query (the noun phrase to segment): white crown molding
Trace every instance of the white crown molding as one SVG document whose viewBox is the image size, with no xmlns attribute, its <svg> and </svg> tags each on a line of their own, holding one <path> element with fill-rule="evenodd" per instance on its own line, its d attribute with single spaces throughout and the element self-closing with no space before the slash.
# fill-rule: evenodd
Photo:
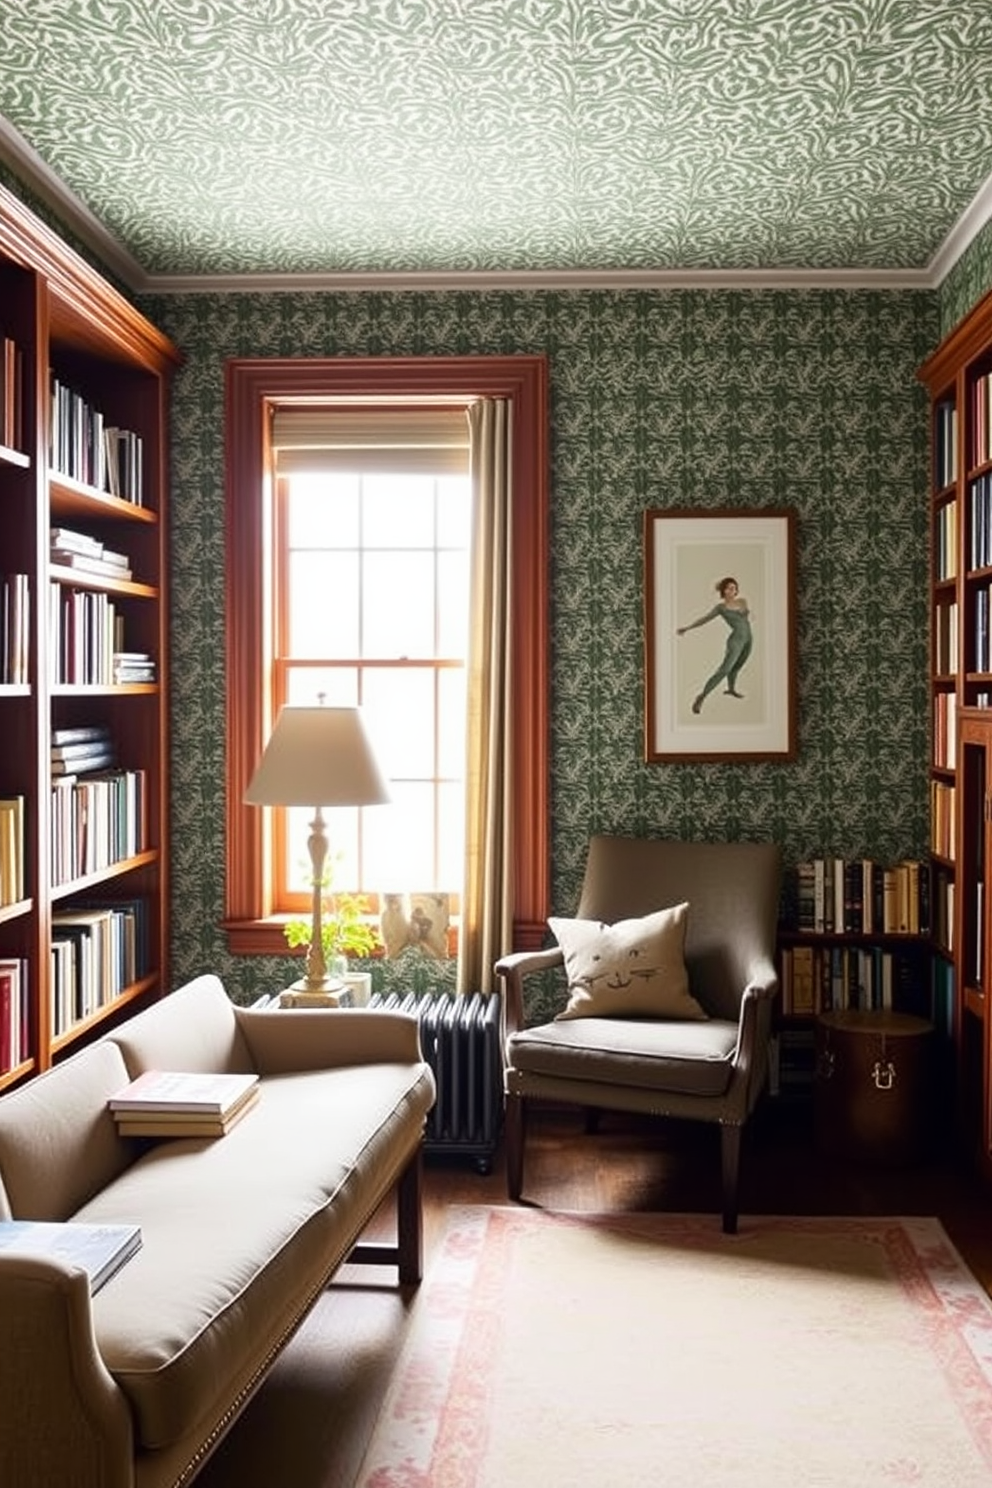
<svg viewBox="0 0 992 1488">
<path fill-rule="evenodd" d="M 48 204 L 66 228 L 95 253 L 105 267 L 135 294 L 193 295 L 211 294 L 459 292 L 472 293 L 499 291 L 762 290 L 819 289 L 929 290 L 937 288 L 992 216 L 992 175 L 980 188 L 928 265 L 919 269 L 761 269 L 553 270 L 361 272 L 218 274 L 149 274 L 29 145 L 22 135 L 0 114 L 0 155 L 27 188 Z"/>
<path fill-rule="evenodd" d="M 933 288 L 928 270 L 658 270 L 541 270 L 453 272 L 437 271 L 360 273 L 204 275 L 146 275 L 142 292 L 163 294 L 272 293 L 348 293 L 433 291 L 474 292 L 511 291 L 616 291 L 678 289 L 726 290 L 836 289 L 921 290 Z"/>
<path fill-rule="evenodd" d="M 938 287 L 966 250 L 992 218 L 992 175 L 984 183 L 949 233 L 931 261 L 928 270 L 934 286 Z"/>
<path fill-rule="evenodd" d="M 16 174 L 23 184 L 51 208 L 65 227 L 96 254 L 104 266 L 135 292 L 140 291 L 147 277 L 141 265 L 103 225 L 84 203 L 69 190 L 16 129 L 0 114 L 0 157 Z"/>
</svg>

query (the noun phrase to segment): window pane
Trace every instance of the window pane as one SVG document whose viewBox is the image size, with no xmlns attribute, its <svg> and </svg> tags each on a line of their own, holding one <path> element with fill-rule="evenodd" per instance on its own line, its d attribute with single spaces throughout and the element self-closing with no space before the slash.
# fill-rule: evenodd
<svg viewBox="0 0 992 1488">
<path fill-rule="evenodd" d="M 367 657 L 396 658 L 405 656 L 429 657 L 434 654 L 435 632 L 434 555 L 430 553 L 377 552 L 365 555 L 363 569 L 363 637 L 362 654 Z"/>
<path fill-rule="evenodd" d="M 372 840 L 378 830 L 378 824 L 369 823 L 370 856 L 374 853 L 381 876 L 375 887 L 378 892 L 397 892 L 434 888 L 433 840 L 434 836 L 434 790 L 431 784 L 393 783 L 392 800 L 389 808 L 388 841 L 377 840 L 373 849 Z"/>
<path fill-rule="evenodd" d="M 467 550 L 470 542 L 472 508 L 471 497 L 471 483 L 466 477 L 440 477 L 437 482 L 438 546 L 445 548 L 453 547 Z"/>
<path fill-rule="evenodd" d="M 287 672 L 287 703 L 299 706 L 315 706 L 322 702 L 328 706 L 356 706 L 359 701 L 358 689 L 359 677 L 356 668 L 292 667 Z"/>
<path fill-rule="evenodd" d="M 288 625 L 287 654 L 298 657 L 356 656 L 358 652 L 358 604 L 359 562 L 356 554 L 333 554 L 324 550 L 317 552 L 293 552 L 289 558 L 288 581 Z"/>
<path fill-rule="evenodd" d="M 438 752 L 437 771 L 439 776 L 460 781 L 463 777 L 465 765 L 465 693 L 466 683 L 464 669 L 439 669 L 438 676 Z M 459 807 L 459 819 L 463 808 Z"/>
<path fill-rule="evenodd" d="M 450 658 L 463 658 L 467 650 L 468 618 L 468 565 L 465 553 L 441 552 L 437 558 L 437 584 L 438 632 L 437 655 Z"/>
<path fill-rule="evenodd" d="M 330 873 L 331 887 L 343 888 L 358 881 L 359 862 L 358 845 L 358 825 L 359 813 L 356 808 L 337 808 L 323 812 L 328 842 L 326 865 Z M 287 843 L 287 881 L 290 892 L 310 895 L 312 887 L 312 868 L 308 844 L 313 811 L 306 808 L 288 808 L 287 813 L 288 822 Z"/>
<path fill-rule="evenodd" d="M 288 508 L 288 540 L 291 548 L 357 548 L 359 541 L 359 477 L 351 474 L 297 474 L 291 478 Z"/>
<path fill-rule="evenodd" d="M 363 489 L 363 543 L 368 548 L 431 548 L 435 541 L 434 489 L 436 480 L 430 476 L 406 476 L 385 475 L 365 477 Z"/>
<path fill-rule="evenodd" d="M 455 894 L 461 891 L 464 854 L 464 789 L 460 779 L 457 783 L 441 784 L 438 788 L 438 818 L 445 828 L 439 834 L 438 889 Z"/>
<path fill-rule="evenodd" d="M 434 773 L 435 717 L 434 712 L 434 672 L 432 668 L 376 668 L 365 671 L 363 682 L 363 706 L 383 771 L 390 780 L 431 779 Z"/>
</svg>

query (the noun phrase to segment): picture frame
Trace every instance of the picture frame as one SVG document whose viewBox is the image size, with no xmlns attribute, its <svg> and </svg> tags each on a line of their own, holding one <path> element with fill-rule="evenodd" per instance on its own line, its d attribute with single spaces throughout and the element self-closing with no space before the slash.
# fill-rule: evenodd
<svg viewBox="0 0 992 1488">
<path fill-rule="evenodd" d="M 644 513 L 645 759 L 648 763 L 678 761 L 790 761 L 796 754 L 795 681 L 795 513 L 790 509 L 649 510 Z"/>
</svg>

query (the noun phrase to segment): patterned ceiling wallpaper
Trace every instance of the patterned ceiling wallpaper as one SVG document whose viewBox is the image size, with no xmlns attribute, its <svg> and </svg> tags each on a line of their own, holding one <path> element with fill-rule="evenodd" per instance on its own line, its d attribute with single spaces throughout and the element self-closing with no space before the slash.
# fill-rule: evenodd
<svg viewBox="0 0 992 1488">
<path fill-rule="evenodd" d="M 332 5 L 325 0 L 112 0 L 84 5 L 57 0 L 0 0 L 0 112 L 60 179 L 148 271 L 157 274 L 431 270 L 925 266 L 992 169 L 992 120 L 987 105 L 992 65 L 992 12 L 974 0 L 658 0 L 638 4 L 556 0 L 385 0 Z"/>
<path fill-rule="evenodd" d="M 553 910 L 574 911 L 588 836 L 598 829 L 704 838 L 774 837 L 792 859 L 819 852 L 892 858 L 925 852 L 927 841 L 926 410 L 914 371 L 938 339 L 938 298 L 922 292 L 657 292 L 167 296 L 148 299 L 142 307 L 180 346 L 187 360 L 176 381 L 173 420 L 174 802 L 175 980 L 216 969 L 239 996 L 286 982 L 287 963 L 229 958 L 220 929 L 224 859 L 223 763 L 225 739 L 222 373 L 227 356 L 547 353 L 552 399 L 552 792 Z M 795 764 L 644 764 L 642 760 L 641 514 L 646 507 L 791 506 L 798 512 L 798 648 L 799 756 Z"/>
</svg>

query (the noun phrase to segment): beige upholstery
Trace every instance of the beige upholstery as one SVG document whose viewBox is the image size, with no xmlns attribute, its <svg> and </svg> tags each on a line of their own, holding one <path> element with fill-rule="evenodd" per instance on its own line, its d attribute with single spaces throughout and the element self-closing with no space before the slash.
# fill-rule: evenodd
<svg viewBox="0 0 992 1488">
<path fill-rule="evenodd" d="M 123 1023 L 99 1040 L 0 1100 L 0 1217 L 140 1223 L 143 1243 L 135 1256 L 91 1299 L 86 1275 L 65 1264 L 0 1255 L 0 1484 L 78 1488 L 173 1488 L 188 1481 L 255 1389 L 279 1351 L 345 1258 L 398 1265 L 400 1282 L 415 1283 L 421 1272 L 420 1151 L 424 1121 L 435 1094 L 433 1076 L 421 1056 L 417 1019 L 398 1012 L 343 1009 L 259 1011 L 234 1007 L 217 977 L 204 976 Z M 222 1138 L 144 1140 L 120 1136 L 106 1100 L 144 1068 L 257 1071 L 260 1097 L 249 1113 Z M 368 1220 L 392 1188 L 397 1192 L 397 1245 L 355 1245 Z"/>
<path fill-rule="evenodd" d="M 506 1134 L 509 1195 L 516 1200 L 522 1196 L 526 1101 L 533 1099 L 718 1122 L 722 1128 L 723 1228 L 732 1233 L 737 1227 L 741 1131 L 766 1080 L 773 1001 L 777 990 L 775 946 L 780 876 L 780 850 L 772 843 L 711 844 L 599 835 L 591 840 L 577 918 L 613 923 L 688 901 L 685 953 L 690 990 L 708 1016 L 700 1021 L 589 1017 L 528 1028 L 524 1018 L 524 979 L 563 963 L 559 948 L 506 955 L 495 966 L 504 983 Z"/>
</svg>

